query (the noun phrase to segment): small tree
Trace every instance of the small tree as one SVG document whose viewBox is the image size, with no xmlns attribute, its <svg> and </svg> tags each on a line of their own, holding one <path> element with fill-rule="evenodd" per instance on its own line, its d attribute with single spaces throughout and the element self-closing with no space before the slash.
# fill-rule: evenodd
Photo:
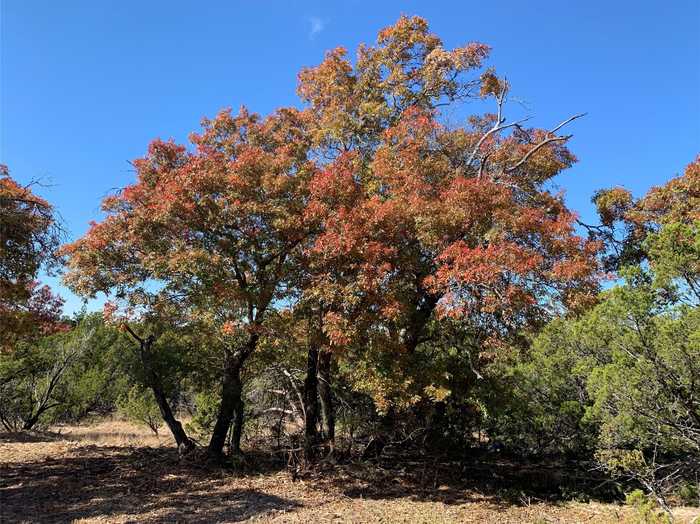
<svg viewBox="0 0 700 524">
<path fill-rule="evenodd" d="M 35 343 L 22 345 L 9 354 L 0 354 L 0 421 L 8 431 L 29 430 L 53 420 L 51 414 L 60 414 L 68 408 L 67 403 L 71 396 L 69 392 L 70 385 L 66 381 L 72 368 L 85 352 L 90 343 L 91 333 L 82 333 L 77 336 L 71 332 L 47 337 Z"/>
<path fill-rule="evenodd" d="M 156 436 L 159 434 L 158 430 L 163 425 L 163 420 L 159 408 L 154 399 L 151 391 L 140 386 L 134 385 L 127 393 L 118 400 L 117 406 L 121 414 L 133 422 L 147 426 Z"/>
</svg>

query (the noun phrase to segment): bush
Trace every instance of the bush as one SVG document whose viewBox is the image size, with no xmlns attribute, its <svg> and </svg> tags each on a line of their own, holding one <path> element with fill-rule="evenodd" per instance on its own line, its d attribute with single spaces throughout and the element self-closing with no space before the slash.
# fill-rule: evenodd
<svg viewBox="0 0 700 524">
<path fill-rule="evenodd" d="M 662 511 L 652 498 L 648 496 L 641 490 L 635 490 L 627 494 L 626 499 L 626 504 L 633 507 L 635 510 L 637 521 L 641 523 L 650 524 L 669 524 L 673 521 L 668 514 Z"/>
<path fill-rule="evenodd" d="M 186 426 L 186 430 L 190 433 L 194 434 L 197 438 L 206 438 L 211 435 L 217 418 L 219 405 L 218 398 L 216 394 L 209 392 L 200 392 L 195 395 L 195 407 L 194 414 L 190 422 Z"/>
<path fill-rule="evenodd" d="M 699 507 L 700 505 L 700 482 L 696 480 L 697 481 L 685 481 L 680 483 L 674 494 L 678 498 L 680 503 L 684 505 Z"/>
<path fill-rule="evenodd" d="M 161 414 L 151 391 L 138 386 L 133 386 L 126 395 L 120 398 L 118 402 L 118 408 L 121 414 L 131 421 L 140 424 L 147 426 L 156 435 L 158 435 L 158 430 L 163 424 L 163 420 Z"/>
<path fill-rule="evenodd" d="M 92 331 L 78 333 L 73 331 L 45 337 L 37 342 L 21 345 L 11 352 L 4 354 L 0 353 L 0 422 L 8 431 L 29 430 L 46 426 L 58 419 L 63 412 L 67 410 L 71 399 L 71 383 L 68 379 L 71 370 L 83 356 L 91 341 Z"/>
</svg>

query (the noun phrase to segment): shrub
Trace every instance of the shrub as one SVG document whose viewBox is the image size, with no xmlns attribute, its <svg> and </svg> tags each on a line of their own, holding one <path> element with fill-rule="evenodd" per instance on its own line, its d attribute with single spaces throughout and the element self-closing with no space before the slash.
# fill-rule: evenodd
<svg viewBox="0 0 700 524">
<path fill-rule="evenodd" d="M 198 438 L 206 438 L 210 436 L 217 419 L 219 405 L 217 395 L 210 392 L 200 392 L 195 395 L 195 409 L 194 414 L 191 420 L 186 426 L 188 433 L 192 433 Z"/>
<path fill-rule="evenodd" d="M 161 414 L 151 391 L 138 386 L 133 386 L 126 395 L 121 397 L 118 402 L 118 408 L 121 414 L 133 422 L 147 426 L 156 435 L 158 435 L 158 430 L 163 424 L 163 420 Z"/>
</svg>

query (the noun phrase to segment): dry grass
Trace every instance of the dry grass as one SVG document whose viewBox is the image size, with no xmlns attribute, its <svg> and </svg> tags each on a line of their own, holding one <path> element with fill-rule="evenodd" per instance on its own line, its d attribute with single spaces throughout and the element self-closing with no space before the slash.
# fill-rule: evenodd
<svg viewBox="0 0 700 524">
<path fill-rule="evenodd" d="M 0 522 L 235 522 L 246 521 L 283 523 L 330 522 L 483 523 L 562 522 L 635 522 L 629 510 L 616 505 L 595 503 L 556 504 L 530 499 L 511 502 L 453 483 L 437 484 L 391 472 L 378 472 L 360 465 L 336 467 L 329 472 L 319 472 L 296 480 L 284 469 L 262 456 L 249 455 L 246 471 L 231 472 L 202 466 L 200 462 L 179 460 L 168 435 L 157 437 L 147 430 L 122 421 L 112 420 L 85 426 L 56 427 L 46 434 L 24 435 L 0 434 Z M 680 522 L 691 522 L 698 514 L 691 508 L 679 508 L 677 516 Z"/>
<path fill-rule="evenodd" d="M 170 446 L 174 442 L 169 432 L 165 429 L 157 436 L 145 427 L 136 425 L 130 422 L 117 419 L 107 419 L 89 425 L 69 426 L 62 426 L 53 428 L 69 440 L 98 445 L 117 446 L 144 446 L 151 447 Z"/>
</svg>

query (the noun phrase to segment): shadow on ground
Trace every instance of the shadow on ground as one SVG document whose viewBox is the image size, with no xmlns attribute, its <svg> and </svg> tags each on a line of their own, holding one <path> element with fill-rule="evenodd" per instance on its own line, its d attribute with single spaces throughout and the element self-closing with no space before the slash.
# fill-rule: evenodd
<svg viewBox="0 0 700 524">
<path fill-rule="evenodd" d="M 173 449 L 167 449 L 84 446 L 70 456 L 49 458 L 39 462 L 0 464 L 0 522 L 33 521 L 68 522 L 78 519 L 139 515 L 138 521 L 235 522 L 273 511 L 286 511 L 298 506 L 296 502 L 252 489 L 238 488 L 230 483 L 231 474 L 205 467 L 200 467 L 180 461 Z"/>
<path fill-rule="evenodd" d="M 603 473 L 593 470 L 586 464 L 551 461 L 540 463 L 525 463 L 487 455 L 460 461 L 442 461 L 431 457 L 410 458 L 353 463 L 335 467 L 336 475 L 323 475 L 323 480 L 346 497 L 383 500 L 407 497 L 417 501 L 441 502 L 448 505 L 475 502 L 487 503 L 494 508 L 504 508 L 510 506 L 528 506 L 532 503 L 542 501 L 555 504 L 572 500 L 606 502 L 619 501 L 621 494 L 619 486 L 608 479 Z"/>
<path fill-rule="evenodd" d="M 45 458 L 37 461 L 3 463 L 0 456 L 0 522 L 30 521 L 68 522 L 79 519 L 111 519 L 144 522 L 235 522 L 270 513 L 291 511 L 309 505 L 322 505 L 331 498 L 389 500 L 402 499 L 442 503 L 448 505 L 478 503 L 497 510 L 544 501 L 554 504 L 571 499 L 609 501 L 619 497 L 618 487 L 582 464 L 551 461 L 530 464 L 487 453 L 459 461 L 409 454 L 366 461 L 345 461 L 339 464 L 332 460 L 322 460 L 314 469 L 285 471 L 287 463 L 283 456 L 269 453 L 250 453 L 230 469 L 209 466 L 197 453 L 182 460 L 173 447 L 83 445 L 67 448 L 55 447 L 60 455 L 50 455 L 54 441 L 74 440 L 70 434 L 47 433 L 0 435 L 0 442 L 45 444 Z"/>
</svg>

